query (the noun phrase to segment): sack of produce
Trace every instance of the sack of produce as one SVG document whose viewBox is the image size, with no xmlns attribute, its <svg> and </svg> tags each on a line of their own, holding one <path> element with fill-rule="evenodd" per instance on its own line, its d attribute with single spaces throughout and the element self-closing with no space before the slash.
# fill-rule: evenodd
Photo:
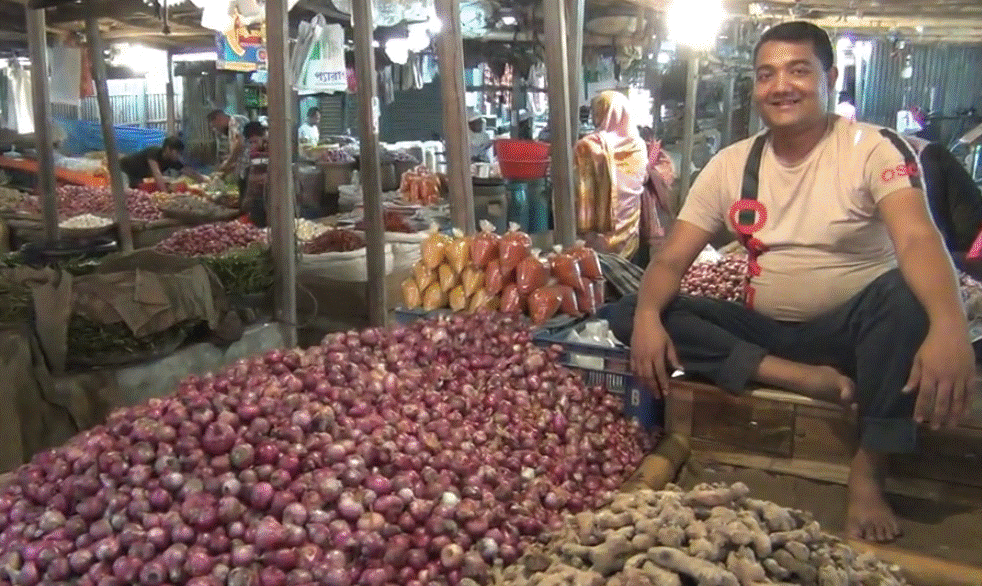
<svg viewBox="0 0 982 586">
<path fill-rule="evenodd" d="M 442 290 L 448 292 L 455 287 L 460 284 L 460 275 L 453 270 L 448 264 L 441 264 L 438 269 L 438 281 Z"/>
<path fill-rule="evenodd" d="M 500 304 L 499 296 L 488 293 L 485 289 L 480 289 L 471 299 L 467 310 L 472 313 L 480 311 L 497 311 Z"/>
<path fill-rule="evenodd" d="M 462 311 L 467 308 L 469 298 L 465 293 L 462 285 L 458 285 L 451 290 L 448 295 L 449 305 L 454 312 Z"/>
<path fill-rule="evenodd" d="M 583 276 L 589 279 L 597 279 L 603 277 L 602 268 L 596 251 L 586 246 L 584 241 L 578 240 L 574 246 L 568 249 L 568 252 L 578 260 L 580 272 Z"/>
<path fill-rule="evenodd" d="M 502 261 L 502 267 L 504 272 L 509 273 L 515 269 L 521 261 L 531 253 L 532 243 L 531 237 L 527 234 L 519 230 L 519 224 L 512 222 L 508 231 L 505 235 L 501 237 L 499 245 L 499 255 Z"/>
<path fill-rule="evenodd" d="M 514 276 L 513 272 L 504 272 L 500 259 L 495 259 L 490 262 L 485 270 L 484 289 L 491 295 L 498 295 L 506 284 L 514 282 Z"/>
<path fill-rule="evenodd" d="M 516 270 L 516 283 L 518 291 L 523 295 L 528 295 L 533 291 L 546 285 L 549 279 L 549 270 L 544 262 L 539 258 L 538 250 L 533 250 L 531 254 L 522 260 L 519 264 Z"/>
<path fill-rule="evenodd" d="M 470 256 L 470 251 L 471 237 L 465 237 L 463 233 L 458 229 L 453 230 L 454 237 L 447 246 L 446 251 L 446 260 L 455 273 L 460 274 L 471 261 Z"/>
<path fill-rule="evenodd" d="M 485 280 L 485 271 L 473 266 L 468 266 L 461 272 L 461 279 L 464 292 L 467 297 L 471 297 L 476 291 L 483 288 Z"/>
<path fill-rule="evenodd" d="M 402 288 L 404 304 L 407 309 L 415 309 L 421 306 L 422 301 L 420 291 L 414 278 L 407 278 L 401 284 Z"/>
<path fill-rule="evenodd" d="M 415 263 L 413 267 L 413 272 L 416 284 L 420 292 L 425 292 L 430 286 L 432 284 L 437 282 L 437 275 L 436 271 L 430 269 L 424 264 L 423 259 Z"/>
<path fill-rule="evenodd" d="M 568 252 L 566 252 L 558 245 L 554 247 L 555 253 L 551 256 L 552 273 L 559 283 L 570 287 L 577 291 L 585 291 L 585 285 L 581 275 L 581 271 L 579 263 L 576 257 Z"/>
<path fill-rule="evenodd" d="M 423 295 L 423 310 L 430 311 L 446 307 L 448 303 L 448 294 L 440 288 L 439 283 L 432 283 L 425 291 Z"/>
<path fill-rule="evenodd" d="M 501 311 L 505 313 L 524 313 L 525 309 L 525 297 L 520 293 L 517 285 L 513 283 L 504 286 L 501 296 Z"/>
<path fill-rule="evenodd" d="M 474 265 L 481 269 L 486 268 L 491 261 L 498 257 L 499 237 L 494 231 L 494 226 L 488 220 L 480 220 L 480 226 L 481 230 L 478 234 L 474 236 L 471 245 L 471 260 Z"/>
<path fill-rule="evenodd" d="M 422 260 L 427 268 L 432 269 L 436 269 L 444 262 L 445 258 L 446 248 L 451 240 L 445 235 L 440 233 L 437 226 L 435 224 L 431 226 L 429 235 L 423 241 L 421 245 Z"/>
<path fill-rule="evenodd" d="M 546 286 L 532 292 L 528 298 L 528 307 L 530 316 L 535 324 L 542 324 L 556 315 L 559 311 L 563 302 L 563 289 L 559 286 Z"/>
</svg>

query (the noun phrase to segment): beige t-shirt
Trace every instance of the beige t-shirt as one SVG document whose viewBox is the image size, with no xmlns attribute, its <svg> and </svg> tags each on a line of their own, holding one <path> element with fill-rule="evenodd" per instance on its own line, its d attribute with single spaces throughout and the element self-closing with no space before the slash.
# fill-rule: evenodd
<svg viewBox="0 0 982 586">
<path fill-rule="evenodd" d="M 830 131 L 803 161 L 790 168 L 777 161 L 769 139 L 764 148 L 760 167 L 758 200 L 767 208 L 767 223 L 753 235 L 770 249 L 757 259 L 762 271 L 751 283 L 755 290 L 754 309 L 774 319 L 793 322 L 811 320 L 842 305 L 880 275 L 896 266 L 895 252 L 886 226 L 878 214 L 877 205 L 885 196 L 904 188 L 919 187 L 919 180 L 911 178 L 902 151 L 880 132 L 882 127 L 835 118 Z M 710 161 L 694 183 L 678 218 L 715 234 L 724 224 L 734 233 L 729 209 L 740 197 L 743 172 L 755 136 L 724 149 Z"/>
</svg>

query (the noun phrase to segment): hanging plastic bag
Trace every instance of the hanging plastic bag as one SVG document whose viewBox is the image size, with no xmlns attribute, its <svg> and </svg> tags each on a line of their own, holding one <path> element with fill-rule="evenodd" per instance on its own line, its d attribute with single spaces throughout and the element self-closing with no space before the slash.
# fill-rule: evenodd
<svg viewBox="0 0 982 586">
<path fill-rule="evenodd" d="M 471 237 L 465 237 L 459 229 L 453 229 L 454 237 L 447 246 L 445 254 L 448 263 L 455 273 L 461 274 L 470 261 L 470 253 Z"/>
<path fill-rule="evenodd" d="M 480 224 L 481 230 L 473 239 L 470 250 L 472 263 L 480 269 L 485 269 L 491 261 L 498 257 L 499 237 L 494 231 L 494 226 L 486 220 L 481 220 Z"/>
<path fill-rule="evenodd" d="M 458 285 L 449 292 L 448 297 L 449 305 L 452 310 L 456 312 L 462 311 L 468 307 L 468 297 L 465 293 L 462 285 Z"/>
<path fill-rule="evenodd" d="M 520 262 L 516 270 L 516 282 L 518 290 L 522 295 L 527 295 L 539 288 L 546 285 L 549 279 L 549 270 L 546 265 L 540 260 L 537 250 L 533 250 L 532 253 Z"/>
<path fill-rule="evenodd" d="M 505 273 L 509 273 L 517 267 L 519 263 L 531 253 L 532 241 L 529 235 L 519 230 L 519 224 L 512 222 L 510 226 L 509 230 L 505 235 L 501 237 L 499 244 L 499 253 L 502 263 L 502 268 Z"/>
<path fill-rule="evenodd" d="M 433 224 L 430 229 L 429 234 L 421 244 L 421 250 L 422 260 L 425 266 L 431 270 L 435 270 L 444 262 L 446 249 L 450 239 L 445 235 L 440 233 L 436 224 Z"/>
<path fill-rule="evenodd" d="M 556 315 L 560 309 L 563 301 L 563 293 L 560 287 L 556 286 L 547 286 L 536 290 L 531 293 L 528 298 L 528 308 L 530 316 L 535 324 L 541 324 L 547 321 Z"/>
<path fill-rule="evenodd" d="M 336 24 L 328 24 L 322 16 L 317 15 L 322 20 L 314 22 L 314 31 L 319 33 L 312 42 L 301 74 L 297 79 L 297 92 L 301 95 L 347 91 L 347 69 L 344 56 L 345 46 L 345 39 L 343 26 Z"/>
<path fill-rule="evenodd" d="M 567 251 L 578 260 L 581 275 L 591 280 L 603 277 L 602 269 L 597 252 L 586 246 L 584 240 L 579 240 Z"/>
<path fill-rule="evenodd" d="M 448 302 L 448 295 L 440 287 L 438 283 L 432 283 L 425 291 L 423 295 L 423 308 L 427 311 L 431 311 L 437 309 L 446 307 Z"/>
<path fill-rule="evenodd" d="M 485 280 L 485 272 L 482 270 L 472 266 L 465 268 L 461 275 L 461 279 L 464 292 L 467 297 L 471 297 L 478 290 L 483 288 Z"/>
<path fill-rule="evenodd" d="M 504 286 L 501 296 L 501 311 L 505 313 L 524 313 L 525 309 L 525 297 L 520 293 L 516 284 L 512 283 Z"/>
<path fill-rule="evenodd" d="M 422 301 L 420 292 L 414 278 L 407 278 L 401 284 L 402 288 L 404 304 L 407 309 L 415 309 L 420 307 Z"/>
</svg>

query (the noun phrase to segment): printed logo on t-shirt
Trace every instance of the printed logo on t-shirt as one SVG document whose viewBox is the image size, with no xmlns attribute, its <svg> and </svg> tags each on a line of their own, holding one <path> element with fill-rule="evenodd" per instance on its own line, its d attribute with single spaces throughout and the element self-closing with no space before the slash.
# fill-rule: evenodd
<svg viewBox="0 0 982 586">
<path fill-rule="evenodd" d="M 899 165 L 895 168 L 885 169 L 881 175 L 882 182 L 889 182 L 898 177 L 915 177 L 919 174 L 919 170 L 917 164 L 913 162 L 903 165 Z"/>
</svg>

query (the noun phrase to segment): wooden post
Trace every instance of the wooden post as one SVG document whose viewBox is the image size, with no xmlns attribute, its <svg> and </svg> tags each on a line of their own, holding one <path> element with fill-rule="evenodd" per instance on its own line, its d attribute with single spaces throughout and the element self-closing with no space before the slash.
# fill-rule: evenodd
<svg viewBox="0 0 982 586">
<path fill-rule="evenodd" d="M 86 35 L 98 105 L 111 188 L 114 202 L 118 233 L 122 250 L 128 252 L 133 250 L 133 235 L 127 203 L 122 173 L 113 125 L 113 117 L 108 90 L 106 68 L 102 42 L 97 19 L 93 17 L 86 17 Z M 87 0 L 86 4 L 93 9 L 94 0 Z"/>
<path fill-rule="evenodd" d="M 681 177 L 679 196 L 679 208 L 683 205 L 691 186 L 692 166 L 692 159 L 694 146 L 695 124 L 699 75 L 699 55 L 696 50 L 689 48 L 689 53 L 687 74 L 686 99 L 684 106 L 683 134 L 682 158 L 680 171 Z"/>
<path fill-rule="evenodd" d="M 566 13 L 564 0 L 545 0 L 546 14 L 551 15 L 545 19 L 545 35 L 551 138 L 551 162 L 553 189 L 552 193 L 555 229 L 554 240 L 565 247 L 573 246 L 576 239 L 576 222 L 572 131 L 570 127 L 571 117 L 570 112 Z"/>
<path fill-rule="evenodd" d="M 173 70 L 173 50 L 168 48 L 166 59 L 167 74 L 166 97 L 167 132 L 168 136 L 174 136 L 177 134 L 176 113 L 176 103 Z"/>
<path fill-rule="evenodd" d="M 45 237 L 48 244 L 53 245 L 58 239 L 58 218 L 55 171 L 50 123 L 51 119 L 51 104 L 49 98 L 49 86 L 46 38 L 46 18 L 43 10 L 26 8 L 29 50 L 31 62 L 32 94 L 36 146 L 38 154 L 38 190 L 42 203 Z"/>
<path fill-rule="evenodd" d="M 584 84 L 582 63 L 583 59 L 584 26 L 585 12 L 584 0 L 566 0 L 567 18 L 569 32 L 568 59 L 569 89 L 572 138 L 575 142 L 579 135 L 580 121 L 579 113 L 580 105 L 584 98 L 583 84 Z"/>
<path fill-rule="evenodd" d="M 281 329 L 285 345 L 290 348 L 297 345 L 297 312 L 296 289 L 297 280 L 292 163 L 292 129 L 289 125 L 289 105 L 291 81 L 288 71 L 288 12 L 286 0 L 266 0 L 266 20 L 268 67 L 268 110 L 270 123 L 269 134 L 269 162 L 266 191 L 269 195 L 271 247 L 275 270 L 274 296 L 277 320 Z"/>
<path fill-rule="evenodd" d="M 360 125 L 360 173 L 364 203 L 364 214 L 366 229 L 369 320 L 373 326 L 384 326 L 387 320 L 385 245 L 380 168 L 380 153 L 378 119 L 379 108 L 377 91 L 373 41 L 372 7 L 370 2 L 353 2 L 352 7 L 352 18 L 354 26 L 355 61 L 358 81 Z"/>
<path fill-rule="evenodd" d="M 447 174 L 449 185 L 451 219 L 454 226 L 471 235 L 476 229 L 473 189 L 470 167 L 471 159 L 465 100 L 463 52 L 459 0 L 436 0 L 436 11 L 442 21 L 442 28 L 437 40 L 437 49 L 444 114 L 444 134 L 446 146 Z"/>
</svg>

